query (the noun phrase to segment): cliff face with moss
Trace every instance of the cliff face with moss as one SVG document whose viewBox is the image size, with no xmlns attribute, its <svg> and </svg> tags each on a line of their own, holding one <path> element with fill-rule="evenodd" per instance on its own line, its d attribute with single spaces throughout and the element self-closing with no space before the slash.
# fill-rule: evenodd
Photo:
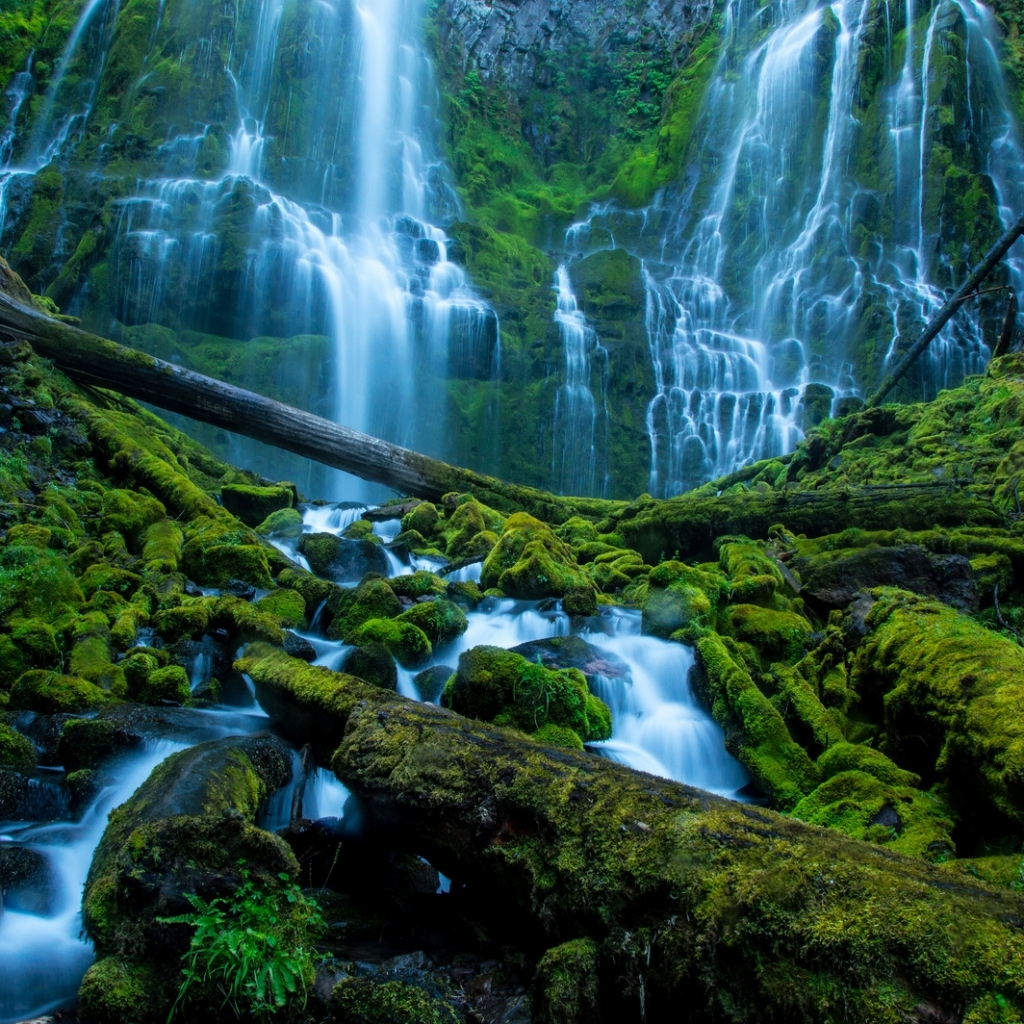
<svg viewBox="0 0 1024 1024">
<path fill-rule="evenodd" d="M 65 4 L 11 2 L 0 12 L 5 93 L 0 247 L 33 288 L 102 333 L 327 415 L 365 417 L 359 426 L 521 482 L 616 495 L 677 493 L 755 458 L 782 453 L 824 415 L 852 406 L 915 335 L 948 287 L 960 281 L 1020 203 L 1018 10 L 849 2 L 802 14 L 746 4 L 434 2 L 401 10 L 416 31 L 402 43 L 430 60 L 399 69 L 399 49 L 368 62 L 410 85 L 416 111 L 394 114 L 392 139 L 413 140 L 422 165 L 367 164 L 367 96 L 383 88 L 360 63 L 362 27 L 347 3 L 329 17 L 315 3 L 244 1 L 215 15 L 190 1 Z M 903 396 L 928 395 L 982 368 L 1002 317 L 1014 263 L 948 329 Z M 377 176 L 398 198 L 384 202 L 388 245 L 373 250 L 371 274 L 357 244 L 369 181 Z M 441 293 L 425 223 L 444 229 L 448 264 L 467 274 L 462 290 Z M 585 338 L 575 366 L 555 284 L 562 264 Z M 318 470 L 289 465 L 262 451 L 274 473 L 304 478 L 313 491 L 331 486 Z M 221 454 L 253 461 L 254 450 L 196 427 Z M 352 394 L 377 387 L 399 398 L 369 402 L 382 413 L 352 411 Z M 591 453 L 586 472 L 566 475 L 581 450 Z M 419 173 L 417 198 L 396 180 Z M 344 353 L 366 351 L 358 367 Z"/>
</svg>

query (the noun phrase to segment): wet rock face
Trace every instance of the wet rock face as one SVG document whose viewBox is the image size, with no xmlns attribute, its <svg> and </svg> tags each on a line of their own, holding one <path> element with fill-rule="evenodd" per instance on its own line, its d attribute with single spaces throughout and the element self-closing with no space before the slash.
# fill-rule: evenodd
<svg viewBox="0 0 1024 1024">
<path fill-rule="evenodd" d="M 534 663 L 538 662 L 548 669 L 558 669 L 575 668 L 582 672 L 590 683 L 596 675 L 608 679 L 622 679 L 630 681 L 629 667 L 617 655 L 588 643 L 576 635 L 570 635 L 530 641 L 513 648 L 512 652 L 521 656 Z"/>
<path fill-rule="evenodd" d="M 54 902 L 54 884 L 48 862 L 42 854 L 24 847 L 0 845 L 0 904 L 3 908 L 38 915 L 52 914 Z"/>
<path fill-rule="evenodd" d="M 653 36 L 677 61 L 686 55 L 691 30 L 708 22 L 715 6 L 707 0 L 684 4 L 669 0 L 654 0 L 628 5 L 621 0 L 604 4 L 547 0 L 444 0 L 445 23 L 450 24 L 448 44 L 456 43 L 466 64 L 478 67 L 486 79 L 504 80 L 515 91 L 534 83 L 545 85 L 543 78 L 551 69 L 539 68 L 547 56 L 567 50 L 571 45 L 585 45 L 595 58 L 606 55 L 614 46 L 634 45 Z"/>
<path fill-rule="evenodd" d="M 893 586 L 925 596 L 934 597 L 967 614 L 978 610 L 978 596 L 971 564 L 965 556 L 935 554 L 917 545 L 909 544 L 891 548 L 877 547 L 862 549 L 844 557 L 822 556 L 811 559 L 797 559 L 794 564 L 802 580 L 801 596 L 822 608 L 846 608 L 860 591 L 882 586 Z"/>
</svg>

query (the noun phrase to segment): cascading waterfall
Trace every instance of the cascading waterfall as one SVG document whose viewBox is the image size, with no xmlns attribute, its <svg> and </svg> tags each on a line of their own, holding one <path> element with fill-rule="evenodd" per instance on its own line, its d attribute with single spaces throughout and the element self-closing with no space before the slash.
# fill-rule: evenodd
<svg viewBox="0 0 1024 1024">
<path fill-rule="evenodd" d="M 607 372 L 607 353 L 578 307 L 566 265 L 562 263 L 557 269 L 555 283 L 557 306 L 554 316 L 565 351 L 565 379 L 556 394 L 554 416 L 554 437 L 552 461 L 552 484 L 560 494 L 605 494 L 607 487 L 606 456 L 608 440 L 608 420 L 606 402 Z M 594 362 L 600 378 L 600 408 L 591 388 Z"/>
<path fill-rule="evenodd" d="M 659 495 L 674 495 L 755 460 L 791 451 L 805 427 L 807 385 L 827 408 L 870 387 L 905 349 L 957 282 L 952 265 L 967 244 L 952 238 L 957 216 L 973 231 L 988 207 L 994 223 L 973 244 L 983 249 L 1024 206 L 1021 148 L 999 61 L 999 36 L 990 10 L 970 0 L 940 0 L 928 9 L 846 0 L 828 6 L 785 0 L 767 6 L 736 0 L 724 10 L 721 55 L 709 87 L 685 178 L 639 216 L 597 208 L 570 241 L 574 253 L 586 236 L 613 238 L 645 260 L 646 321 L 656 389 L 646 415 L 651 447 L 650 491 Z M 981 335 L 984 310 L 960 313 L 947 327 L 917 368 L 913 394 L 928 396 L 983 368 L 988 352 Z M 951 74 L 965 79 L 953 122 L 966 124 L 951 148 L 943 133 Z M 1019 242 L 1008 261 L 1009 283 L 1020 293 L 1024 263 Z M 981 213 L 952 206 L 970 189 Z"/>
</svg>

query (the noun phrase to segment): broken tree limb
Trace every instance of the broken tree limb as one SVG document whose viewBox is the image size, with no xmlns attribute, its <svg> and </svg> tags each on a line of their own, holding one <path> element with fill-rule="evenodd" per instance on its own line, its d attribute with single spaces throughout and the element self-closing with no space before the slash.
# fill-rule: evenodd
<svg viewBox="0 0 1024 1024">
<path fill-rule="evenodd" d="M 866 400 L 866 408 L 878 406 L 886 396 L 924 352 L 948 321 L 975 291 L 984 279 L 995 267 L 1014 243 L 1024 232 L 1024 215 L 1003 234 L 957 291 L 944 304 L 927 325 L 922 333 L 907 351 L 890 374 L 885 378 L 877 390 Z"/>
<path fill-rule="evenodd" d="M 575 514 L 602 516 L 623 503 L 591 498 L 561 498 L 534 488 L 516 485 L 435 459 L 104 339 L 57 320 L 12 298 L 11 294 L 0 289 L 0 329 L 25 340 L 76 382 L 112 390 L 165 410 L 177 413 L 232 431 L 393 489 L 399 493 L 436 501 L 449 492 L 470 493 L 488 505 L 505 511 L 525 510 L 548 521 L 561 522 Z"/>
<path fill-rule="evenodd" d="M 315 720 L 321 746 L 339 743 L 330 766 L 358 799 L 366 827 L 385 844 L 428 858 L 471 905 L 496 913 L 507 934 L 520 916 L 532 921 L 532 933 L 516 937 L 550 946 L 537 971 L 553 959 L 566 967 L 562 992 L 592 982 L 586 1013 L 556 1018 L 574 1024 L 610 1021 L 793 1022 L 985 1020 L 986 998 L 1018 1007 L 1024 997 L 1024 900 L 1018 893 L 964 881 L 964 875 L 762 809 L 740 804 L 588 754 L 542 747 L 523 735 L 465 718 L 293 659 L 265 645 L 252 645 L 235 667 L 250 674 L 274 723 L 289 733 Z M 883 1004 L 891 1017 L 874 1012 Z"/>
</svg>

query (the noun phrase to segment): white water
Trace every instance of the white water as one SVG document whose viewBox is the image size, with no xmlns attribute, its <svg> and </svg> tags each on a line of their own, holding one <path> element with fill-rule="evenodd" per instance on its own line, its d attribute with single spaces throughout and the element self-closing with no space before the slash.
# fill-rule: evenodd
<svg viewBox="0 0 1024 1024">
<path fill-rule="evenodd" d="M 1004 225 L 1024 209 L 1024 156 L 1000 61 L 1000 32 L 989 9 L 973 0 L 946 0 L 926 8 L 907 0 L 909 25 L 902 56 L 894 67 L 892 21 L 903 16 L 902 4 L 884 6 L 890 25 L 887 44 L 872 39 L 873 52 L 888 45 L 880 102 L 889 119 L 879 139 L 871 139 L 856 104 L 862 84 L 857 75 L 874 8 L 868 0 L 841 0 L 826 6 L 810 0 L 731 0 L 724 10 L 721 50 L 683 179 L 646 210 L 626 215 L 605 203 L 567 232 L 564 249 L 574 255 L 622 244 L 642 258 L 647 297 L 646 324 L 657 392 L 646 413 L 651 447 L 650 492 L 674 495 L 756 460 L 791 450 L 802 436 L 801 392 L 810 383 L 826 385 L 836 400 L 869 390 L 944 300 L 954 281 L 940 254 L 935 210 L 941 197 L 930 193 L 928 168 L 938 143 L 940 25 L 965 37 L 967 92 L 958 139 L 960 165 L 991 176 Z M 907 395 L 933 393 L 983 369 L 988 354 L 973 309 L 951 320 L 919 365 Z M 1020 293 L 1024 282 L 1024 245 L 1017 243 L 1007 261 L 1011 283 Z M 874 192 L 857 162 L 873 144 L 870 172 L 893 185 Z M 883 341 L 874 349 L 865 331 L 876 331 Z"/>
<path fill-rule="evenodd" d="M 559 494 L 607 494 L 607 455 L 609 423 L 606 400 L 608 355 L 577 304 L 566 265 L 560 264 L 555 277 L 557 304 L 554 316 L 565 352 L 565 376 L 556 394 L 554 416 L 554 441 L 552 449 L 552 485 Z M 591 385 L 595 361 L 600 382 L 599 402 L 595 398 Z"/>
</svg>

